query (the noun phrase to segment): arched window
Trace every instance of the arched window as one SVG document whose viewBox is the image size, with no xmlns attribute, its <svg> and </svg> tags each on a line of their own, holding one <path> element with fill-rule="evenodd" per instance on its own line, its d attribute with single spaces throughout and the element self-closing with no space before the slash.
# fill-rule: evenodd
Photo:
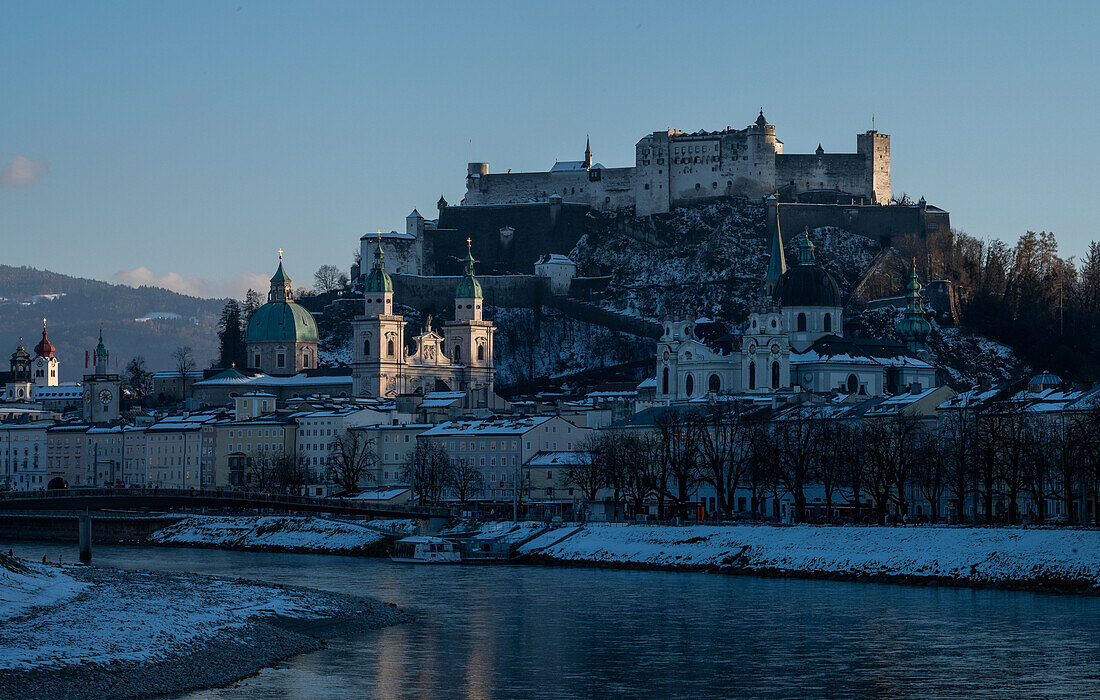
<svg viewBox="0 0 1100 700">
<path fill-rule="evenodd" d="M 805 313 L 800 313 L 797 318 L 797 331 L 807 331 L 807 318 Z"/>
<path fill-rule="evenodd" d="M 771 389 L 778 389 L 780 385 L 780 366 L 779 362 L 772 362 L 771 369 Z"/>
<path fill-rule="evenodd" d="M 479 344 L 477 347 L 477 360 L 480 361 L 484 360 L 485 350 L 484 345 Z"/>
<path fill-rule="evenodd" d="M 692 374 L 688 374 L 685 381 L 685 395 L 690 397 L 693 393 L 694 387 L 694 382 Z"/>
<path fill-rule="evenodd" d="M 461 358 L 462 354 L 460 345 L 455 345 L 453 353 L 453 358 L 454 362 L 459 363 L 461 362 Z"/>
<path fill-rule="evenodd" d="M 713 374 L 709 376 L 708 385 L 708 391 L 715 393 L 721 390 L 721 380 L 718 374 Z"/>
<path fill-rule="evenodd" d="M 668 367 L 664 367 L 662 375 L 662 394 L 669 394 L 669 371 Z"/>
<path fill-rule="evenodd" d="M 395 355 L 395 348 L 393 340 L 387 340 L 387 355 L 391 357 Z"/>
<path fill-rule="evenodd" d="M 756 387 L 755 362 L 750 362 L 749 364 L 748 371 L 749 375 L 748 379 L 749 389 L 753 391 Z"/>
<path fill-rule="evenodd" d="M 303 368 L 308 368 L 310 365 L 310 356 L 308 351 L 303 352 L 303 357 L 302 364 Z"/>
<path fill-rule="evenodd" d="M 825 313 L 823 323 L 823 328 L 826 333 L 832 332 L 832 318 L 830 313 Z"/>
<path fill-rule="evenodd" d="M 852 394 L 856 393 L 859 387 L 859 381 L 857 375 L 853 374 L 850 374 L 847 380 L 847 391 Z"/>
<path fill-rule="evenodd" d="M 369 357 L 370 355 L 370 339 L 365 339 L 363 345 L 363 352 L 364 356 Z"/>
<path fill-rule="evenodd" d="M 253 357 L 253 367 L 259 369 L 261 362 L 261 356 L 259 352 L 256 352 Z"/>
</svg>

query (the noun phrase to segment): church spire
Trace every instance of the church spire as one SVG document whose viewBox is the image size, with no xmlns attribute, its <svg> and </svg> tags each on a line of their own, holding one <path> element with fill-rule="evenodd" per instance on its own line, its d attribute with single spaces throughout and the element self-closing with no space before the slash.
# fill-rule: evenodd
<svg viewBox="0 0 1100 700">
<path fill-rule="evenodd" d="M 374 255 L 374 264 L 372 269 L 365 281 L 364 291 L 371 293 L 393 293 L 392 279 L 385 270 L 384 265 L 384 251 L 381 242 L 381 232 L 379 231 L 377 235 L 377 243 Z"/>
<path fill-rule="evenodd" d="M 931 325 L 926 318 L 926 311 L 921 294 L 922 288 L 917 276 L 915 257 L 906 287 L 906 308 L 903 318 L 897 322 L 896 329 L 899 339 L 905 343 L 908 350 L 915 353 L 925 352 L 929 350 L 927 340 L 931 330 Z"/>
<path fill-rule="evenodd" d="M 786 265 L 783 241 L 778 215 L 778 207 L 776 207 L 775 224 L 772 234 L 769 247 L 769 259 L 767 271 L 764 280 L 764 287 L 766 295 L 771 296 L 780 278 L 786 271 Z"/>
<path fill-rule="evenodd" d="M 483 297 L 482 288 L 474 273 L 474 265 L 475 261 L 472 255 L 472 242 L 471 238 L 467 238 L 467 255 L 464 261 L 464 277 L 460 282 L 456 290 L 455 296 L 459 299 L 479 299 Z"/>
<path fill-rule="evenodd" d="M 292 281 L 286 273 L 283 266 L 283 249 L 278 249 L 279 262 L 277 270 L 270 281 L 269 302 L 281 302 L 285 303 L 293 301 L 292 285 Z"/>
<path fill-rule="evenodd" d="M 583 167 L 586 169 L 590 169 L 592 166 L 592 153 L 590 147 L 590 137 L 586 134 L 586 147 L 584 156 Z"/>
</svg>

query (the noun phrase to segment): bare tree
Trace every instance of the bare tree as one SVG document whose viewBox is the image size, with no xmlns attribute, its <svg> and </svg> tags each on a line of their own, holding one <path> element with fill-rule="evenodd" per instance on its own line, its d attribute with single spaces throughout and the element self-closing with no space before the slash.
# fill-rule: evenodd
<svg viewBox="0 0 1100 700">
<path fill-rule="evenodd" d="M 326 264 L 319 267 L 314 276 L 314 290 L 322 294 L 344 288 L 348 282 L 348 276 L 334 265 Z"/>
<path fill-rule="evenodd" d="M 374 480 L 373 470 L 378 460 L 373 444 L 364 431 L 353 429 L 341 431 L 332 441 L 329 446 L 327 473 L 330 479 L 346 492 L 357 491 L 361 482 Z"/>
<path fill-rule="evenodd" d="M 569 464 L 565 472 L 565 481 L 567 485 L 574 486 L 579 489 L 586 500 L 590 502 L 597 500 L 599 490 L 607 486 L 607 473 L 602 452 L 604 448 L 603 444 L 607 437 L 597 432 L 590 435 L 583 440 L 578 449 L 578 457 L 576 462 Z"/>
<path fill-rule="evenodd" d="M 777 449 L 778 463 L 778 477 L 786 490 L 794 499 L 795 512 L 794 516 L 795 522 L 805 522 L 807 514 L 805 489 L 813 473 L 819 452 L 818 445 L 820 438 L 820 412 L 816 409 L 796 407 L 775 421 L 772 431 Z"/>
<path fill-rule="evenodd" d="M 677 506 L 679 517 L 686 518 L 688 503 L 700 480 L 701 472 L 699 461 L 699 436 L 698 419 L 686 411 L 668 409 L 655 420 L 655 426 L 660 439 L 662 475 L 662 480 L 656 487 L 660 493 L 672 500 Z"/>
<path fill-rule="evenodd" d="M 923 437 L 920 443 L 914 470 L 914 477 L 921 494 L 930 504 L 929 520 L 933 523 L 938 523 L 940 514 L 940 503 L 948 491 L 948 473 L 947 466 L 950 462 L 951 444 L 945 440 L 942 432 L 938 431 Z"/>
<path fill-rule="evenodd" d="M 152 392 L 152 379 L 153 373 L 147 370 L 144 357 L 139 355 L 132 357 L 126 367 L 126 380 L 129 387 L 137 394 L 141 397 Z"/>
<path fill-rule="evenodd" d="M 180 401 L 186 399 L 186 378 L 188 373 L 192 372 L 195 368 L 196 364 L 192 354 L 192 348 L 189 346 L 181 346 L 172 352 L 171 357 L 174 361 L 176 370 L 180 378 Z"/>
<path fill-rule="evenodd" d="M 276 491 L 278 486 L 279 466 L 275 452 L 253 452 L 246 458 L 245 475 L 245 480 L 248 490 L 264 492 Z"/>
<path fill-rule="evenodd" d="M 305 486 L 309 483 L 311 474 L 305 457 L 299 457 L 292 453 L 285 453 L 281 452 L 275 454 L 273 460 L 275 472 L 275 487 L 284 493 L 296 495 L 301 495 Z"/>
<path fill-rule="evenodd" d="M 437 502 L 441 499 L 442 491 L 448 480 L 449 471 L 452 467 L 451 461 L 443 444 L 432 440 L 418 440 L 415 448 L 407 460 L 405 473 L 421 507 L 429 502 Z"/>
<path fill-rule="evenodd" d="M 446 486 L 462 506 L 483 490 L 485 481 L 482 474 L 472 462 L 464 459 L 454 460 L 446 476 Z"/>
<path fill-rule="evenodd" d="M 624 495 L 630 500 L 633 517 L 637 518 L 645 509 L 645 501 L 653 493 L 654 471 L 659 458 L 659 451 L 656 436 L 650 432 L 641 434 L 625 434 L 621 436 L 620 445 L 624 452 L 626 460 L 624 465 L 623 486 Z"/>
</svg>

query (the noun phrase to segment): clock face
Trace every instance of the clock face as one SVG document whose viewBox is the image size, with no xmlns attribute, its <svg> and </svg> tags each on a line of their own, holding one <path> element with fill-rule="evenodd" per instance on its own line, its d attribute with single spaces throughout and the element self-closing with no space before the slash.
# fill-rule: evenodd
<svg viewBox="0 0 1100 700">
<path fill-rule="evenodd" d="M 105 404 L 110 403 L 112 396 L 111 390 L 105 389 L 99 392 L 99 397 L 100 401 Z"/>
<path fill-rule="evenodd" d="M 771 352 L 774 354 L 779 354 L 781 349 L 778 343 L 773 343 L 771 346 Z"/>
</svg>

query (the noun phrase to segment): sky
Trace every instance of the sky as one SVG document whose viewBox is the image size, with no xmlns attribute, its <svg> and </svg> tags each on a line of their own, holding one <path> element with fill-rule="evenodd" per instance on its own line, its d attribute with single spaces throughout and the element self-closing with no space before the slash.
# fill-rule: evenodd
<svg viewBox="0 0 1100 700">
<path fill-rule="evenodd" d="M 233 2 L 0 2 L 0 262 L 129 284 L 155 284 L 202 296 L 242 295 L 249 286 L 265 289 L 282 247 L 288 272 L 303 287 L 322 263 L 348 268 L 362 233 L 401 228 L 414 206 L 431 219 L 440 194 L 453 204 L 462 199 L 467 161 L 489 161 L 491 172 L 546 170 L 557 160 L 580 159 L 589 134 L 595 159 L 608 167 L 632 165 L 635 141 L 653 130 L 743 128 L 763 109 L 789 153 L 855 152 L 855 134 L 874 126 L 891 135 L 893 189 L 950 210 L 953 225 L 975 236 L 1013 241 L 1027 229 L 1054 231 L 1065 255 L 1081 256 L 1096 233 L 1091 209 L 1100 154 L 1100 68 L 1094 34 L 1100 23 L 1100 3 L 1013 3 L 553 2 L 457 3 Z"/>
</svg>

